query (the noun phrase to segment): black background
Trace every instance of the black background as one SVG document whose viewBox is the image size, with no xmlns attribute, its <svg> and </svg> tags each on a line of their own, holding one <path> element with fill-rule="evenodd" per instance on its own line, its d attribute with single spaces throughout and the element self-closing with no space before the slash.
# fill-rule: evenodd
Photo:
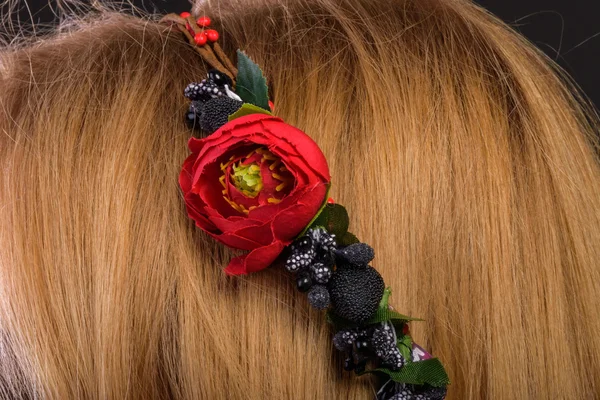
<svg viewBox="0 0 600 400">
<path fill-rule="evenodd" d="M 527 37 L 573 76 L 575 80 L 596 105 L 600 107 L 600 80 L 598 73 L 600 60 L 600 0 L 475 0 L 481 5 L 500 17 Z M 48 2 L 55 3 L 56 0 L 21 0 L 19 18 L 24 22 L 30 21 L 33 14 L 33 22 L 45 24 L 53 22 L 53 15 L 48 6 Z M 135 5 L 146 10 L 160 13 L 188 11 L 191 4 L 186 0 L 133 0 Z"/>
</svg>

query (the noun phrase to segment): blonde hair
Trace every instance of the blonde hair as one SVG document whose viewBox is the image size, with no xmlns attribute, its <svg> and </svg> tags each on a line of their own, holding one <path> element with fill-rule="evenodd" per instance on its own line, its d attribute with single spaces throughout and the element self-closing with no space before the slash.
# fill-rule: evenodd
<svg viewBox="0 0 600 400">
<path fill-rule="evenodd" d="M 239 46 L 264 67 L 274 94 L 277 114 L 315 138 L 327 157 L 333 178 L 332 198 L 349 208 L 352 231 L 377 250 L 374 265 L 393 289 L 392 303 L 399 311 L 427 319 L 412 325 L 413 338 L 443 361 L 452 380 L 447 399 L 590 399 L 600 396 L 600 271 L 600 178 L 596 115 L 552 62 L 503 23 L 468 1 L 458 0 L 234 0 L 196 7 L 197 13 L 211 15 L 231 56 Z M 222 271 L 232 253 L 195 228 L 186 215 L 177 179 L 190 134 L 182 118 L 188 104 L 181 92 L 187 83 L 201 79 L 207 69 L 181 35 L 151 18 L 129 17 L 107 9 L 79 20 L 64 32 L 2 49 L 0 91 L 0 397 L 59 399 L 325 399 L 367 399 L 374 395 L 373 381 L 344 373 L 323 314 L 311 309 L 288 275 L 274 268 L 242 278 L 227 278 Z"/>
</svg>

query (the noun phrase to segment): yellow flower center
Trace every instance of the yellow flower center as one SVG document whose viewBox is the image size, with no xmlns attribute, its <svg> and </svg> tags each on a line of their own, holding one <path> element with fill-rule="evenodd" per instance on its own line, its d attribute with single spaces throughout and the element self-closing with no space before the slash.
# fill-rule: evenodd
<svg viewBox="0 0 600 400">
<path fill-rule="evenodd" d="M 278 204 L 294 184 L 294 178 L 279 158 L 265 148 L 260 147 L 253 150 L 244 157 L 231 156 L 227 162 L 221 163 L 220 168 L 223 174 L 219 179 L 223 188 L 222 192 L 224 200 L 230 204 L 232 208 L 241 213 L 248 215 L 250 211 L 262 205 L 271 204 Z M 228 184 L 232 186 L 246 198 L 244 200 L 230 195 Z M 258 195 L 267 190 L 269 196 L 265 198 Z M 263 177 L 263 173 L 268 175 Z"/>
<path fill-rule="evenodd" d="M 254 198 L 258 195 L 263 187 L 263 184 L 260 170 L 260 166 L 256 163 L 252 163 L 244 165 L 240 162 L 232 165 L 233 174 L 231 176 L 233 185 L 247 197 Z"/>
</svg>

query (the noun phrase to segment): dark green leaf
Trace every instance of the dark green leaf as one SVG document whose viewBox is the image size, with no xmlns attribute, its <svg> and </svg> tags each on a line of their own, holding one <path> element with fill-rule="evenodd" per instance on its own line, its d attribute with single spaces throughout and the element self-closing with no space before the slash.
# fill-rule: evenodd
<svg viewBox="0 0 600 400">
<path fill-rule="evenodd" d="M 343 238 L 347 231 L 349 224 L 349 217 L 345 208 L 338 204 L 326 204 L 322 211 L 309 227 L 314 227 L 321 226 L 327 230 L 331 234 L 335 234 L 337 238 Z"/>
<path fill-rule="evenodd" d="M 380 323 L 385 321 L 398 322 L 403 323 L 409 321 L 423 321 L 422 319 L 416 318 L 401 314 L 397 312 L 390 308 L 389 303 L 389 298 L 391 295 L 392 291 L 390 287 L 387 287 L 385 290 L 377 310 L 375 314 L 365 323 L 370 324 Z"/>
<path fill-rule="evenodd" d="M 237 118 L 252 114 L 262 114 L 273 115 L 269 111 L 249 103 L 244 103 L 241 108 L 234 113 L 229 116 L 228 119 L 230 121 Z"/>
<path fill-rule="evenodd" d="M 409 362 L 398 371 L 392 371 L 386 368 L 378 368 L 366 371 L 358 375 L 366 373 L 382 373 L 388 376 L 395 382 L 419 385 L 428 384 L 435 387 L 440 387 L 448 385 L 450 382 L 447 374 L 440 361 L 436 358 L 432 358 L 427 360 L 416 362 Z"/>
<path fill-rule="evenodd" d="M 401 314 L 393 310 L 388 308 L 388 309 L 379 308 L 376 312 L 365 324 L 373 324 L 382 322 L 387 321 L 424 321 L 421 319 Z"/>
<path fill-rule="evenodd" d="M 236 92 L 245 103 L 250 103 L 261 108 L 270 111 L 269 103 L 267 82 L 259 66 L 255 63 L 243 52 L 239 50 L 237 51 L 238 63 L 238 73 L 236 83 Z"/>
<path fill-rule="evenodd" d="M 352 244 L 358 243 L 360 242 L 358 238 L 353 234 L 350 232 L 346 232 L 343 237 L 339 240 L 338 239 L 338 244 L 341 246 L 348 246 Z"/>
</svg>

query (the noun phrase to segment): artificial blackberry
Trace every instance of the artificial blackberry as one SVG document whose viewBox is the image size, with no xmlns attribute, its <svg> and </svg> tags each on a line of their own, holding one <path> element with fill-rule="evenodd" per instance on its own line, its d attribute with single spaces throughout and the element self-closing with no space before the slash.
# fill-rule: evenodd
<svg viewBox="0 0 600 400">
<path fill-rule="evenodd" d="M 391 351 L 383 358 L 381 358 L 382 365 L 394 371 L 398 370 L 403 367 L 406 363 L 405 359 L 402 355 L 397 347 L 395 347 L 389 350 Z"/>
<path fill-rule="evenodd" d="M 202 82 L 195 82 L 188 84 L 184 90 L 184 96 L 189 99 L 193 101 L 197 101 L 202 100 L 203 95 L 202 97 L 203 92 L 201 89 L 201 84 L 202 86 L 205 81 L 204 79 Z"/>
<path fill-rule="evenodd" d="M 384 323 L 374 329 L 371 340 L 373 345 L 373 349 L 378 357 L 382 357 L 388 352 L 391 347 L 396 347 L 396 336 L 394 331 L 390 324 Z"/>
<path fill-rule="evenodd" d="M 200 128 L 207 133 L 212 133 L 228 122 L 228 117 L 241 108 L 243 102 L 226 97 L 219 97 L 206 101 L 203 105 L 203 111 L 200 120 Z"/>
<path fill-rule="evenodd" d="M 313 285 L 308 294 L 308 300 L 311 305 L 319 310 L 323 310 L 329 307 L 330 303 L 330 296 L 327 289 L 324 285 Z"/>
<path fill-rule="evenodd" d="M 344 329 L 339 331 L 334 335 L 333 342 L 335 347 L 340 351 L 351 351 L 359 335 L 357 329 Z"/>
<path fill-rule="evenodd" d="M 329 234 L 324 228 L 320 227 L 316 227 L 308 230 L 307 235 L 311 237 L 319 251 L 324 252 L 332 252 L 336 250 L 335 234 Z"/>
<path fill-rule="evenodd" d="M 383 365 L 393 370 L 397 370 L 404 366 L 406 361 L 398 349 L 396 341 L 396 335 L 393 326 L 388 323 L 384 323 L 374 329 L 371 339 L 372 346 L 375 353 Z"/>
<path fill-rule="evenodd" d="M 355 243 L 336 251 L 336 255 L 340 261 L 346 265 L 358 267 L 364 267 L 368 266 L 369 262 L 373 260 L 374 256 L 374 251 L 372 247 L 365 243 Z"/>
<path fill-rule="evenodd" d="M 185 97 L 191 100 L 196 101 L 207 101 L 219 97 L 227 97 L 227 93 L 224 87 L 219 85 L 209 78 L 203 80 L 200 82 L 196 82 L 188 84 L 185 89 L 184 92 Z"/>
<path fill-rule="evenodd" d="M 292 251 L 306 252 L 312 250 L 314 251 L 314 246 L 312 238 L 310 236 L 304 235 L 293 242 L 290 247 Z"/>
<path fill-rule="evenodd" d="M 294 241 L 291 247 L 291 254 L 286 261 L 285 266 L 289 272 L 297 272 L 304 269 L 312 264 L 316 254 L 312 238 L 308 236 L 303 236 Z"/>
<path fill-rule="evenodd" d="M 368 267 L 363 269 L 349 268 L 338 268 L 333 274 L 328 284 L 331 300 L 335 314 L 352 322 L 359 324 L 363 323 L 373 316 L 377 309 L 385 288 L 383 279 L 379 273 L 372 267 Z"/>
<path fill-rule="evenodd" d="M 312 264 L 310 268 L 312 273 L 313 280 L 317 283 L 322 284 L 326 284 L 331 277 L 332 273 L 332 268 L 323 264 L 323 263 L 318 262 L 313 264 Z"/>
</svg>

